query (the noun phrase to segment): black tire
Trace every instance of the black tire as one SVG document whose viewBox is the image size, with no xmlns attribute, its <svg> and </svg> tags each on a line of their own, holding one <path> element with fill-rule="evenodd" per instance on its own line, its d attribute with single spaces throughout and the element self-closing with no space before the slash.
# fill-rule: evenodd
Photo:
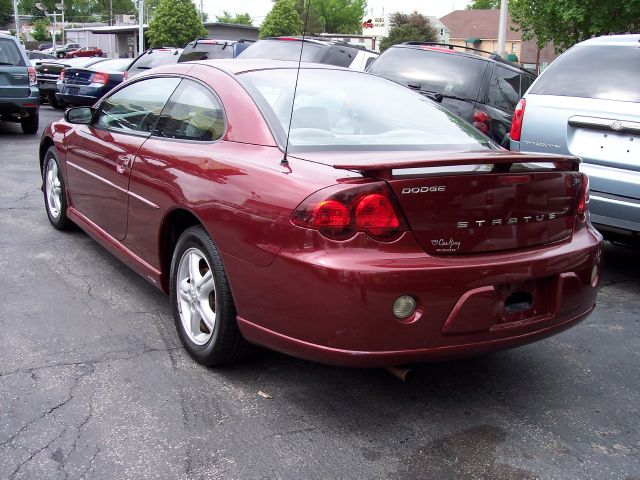
<svg viewBox="0 0 640 480">
<path fill-rule="evenodd" d="M 20 120 L 22 130 L 24 134 L 33 134 L 37 133 L 39 126 L 39 112 L 37 111 L 32 113 L 27 117 Z"/>
<path fill-rule="evenodd" d="M 63 108 L 63 106 L 57 99 L 55 95 L 55 92 L 51 91 L 50 93 L 49 91 L 47 98 L 48 102 L 52 108 L 59 109 Z"/>
<path fill-rule="evenodd" d="M 241 336 L 236 319 L 236 309 L 227 278 L 217 248 L 208 234 L 202 226 L 193 226 L 184 231 L 177 243 L 172 256 L 170 275 L 170 298 L 173 316 L 180 339 L 186 350 L 197 362 L 207 366 L 220 366 L 238 362 L 247 357 L 251 352 L 253 347 Z M 199 323 L 200 335 L 205 337 L 205 341 L 198 343 L 196 338 L 186 328 L 184 323 L 191 323 L 190 316 L 194 314 L 193 308 L 187 310 L 187 302 L 178 290 L 180 284 L 191 286 L 193 304 L 188 305 L 195 308 L 194 304 L 205 300 L 215 316 L 212 332 L 209 330 L 200 316 L 195 317 Z M 184 279 L 183 269 L 184 261 L 189 262 L 188 256 L 193 254 L 202 257 L 198 263 L 200 271 L 204 277 L 211 270 L 213 281 L 214 291 L 197 300 L 195 290 L 196 286 L 189 274 L 189 279 Z"/>
<path fill-rule="evenodd" d="M 52 145 L 45 154 L 42 173 L 43 179 L 43 192 L 46 212 L 50 222 L 53 227 L 59 230 L 67 230 L 73 227 L 73 223 L 67 216 L 67 203 L 64 179 L 61 171 L 56 148 Z M 57 205 L 50 195 L 57 193 L 52 191 L 55 182 L 48 178 L 49 170 L 55 170 L 55 175 L 57 179 L 59 191 Z"/>
</svg>

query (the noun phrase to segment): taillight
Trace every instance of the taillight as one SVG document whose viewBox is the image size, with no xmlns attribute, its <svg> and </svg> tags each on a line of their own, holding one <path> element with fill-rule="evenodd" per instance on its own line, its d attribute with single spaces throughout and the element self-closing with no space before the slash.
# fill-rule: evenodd
<svg viewBox="0 0 640 480">
<path fill-rule="evenodd" d="M 128 79 L 129 74 L 128 71 L 125 71 L 123 75 L 123 81 Z"/>
<path fill-rule="evenodd" d="M 34 67 L 28 67 L 28 71 L 29 83 L 30 86 L 34 86 L 37 85 L 37 80 L 36 71 Z"/>
<path fill-rule="evenodd" d="M 576 215 L 579 221 L 582 222 L 586 221 L 588 211 L 589 195 L 589 180 L 586 174 L 582 173 L 581 176 L 582 178 L 580 194 L 576 211 Z"/>
<path fill-rule="evenodd" d="M 307 198 L 297 207 L 292 216 L 291 221 L 295 225 L 320 231 L 324 236 L 336 240 L 345 240 L 352 237 L 359 232 L 363 232 L 375 239 L 381 241 L 392 241 L 399 237 L 401 233 L 407 230 L 407 224 L 403 216 L 399 214 L 399 210 L 386 185 L 379 182 L 373 182 L 355 186 L 351 185 L 339 185 L 318 191 Z"/>
<path fill-rule="evenodd" d="M 64 80 L 65 76 L 65 69 L 63 69 L 60 74 L 59 80 Z"/>
<path fill-rule="evenodd" d="M 100 72 L 96 72 L 95 74 L 94 72 L 92 79 L 92 83 L 104 84 L 108 84 L 109 80 L 109 75 L 106 73 Z"/>
<path fill-rule="evenodd" d="M 511 140 L 520 141 L 524 114 L 526 106 L 526 100 L 523 98 L 521 98 L 516 107 L 514 111 L 510 134 Z"/>
<path fill-rule="evenodd" d="M 488 134 L 489 130 L 490 130 L 491 118 L 486 112 L 479 110 L 475 110 L 473 116 L 473 126 L 482 132 Z"/>
</svg>

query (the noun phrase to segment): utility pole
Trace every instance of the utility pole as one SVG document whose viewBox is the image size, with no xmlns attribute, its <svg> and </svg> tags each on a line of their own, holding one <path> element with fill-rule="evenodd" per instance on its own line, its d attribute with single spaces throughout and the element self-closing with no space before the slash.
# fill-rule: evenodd
<svg viewBox="0 0 640 480">
<path fill-rule="evenodd" d="M 20 42 L 20 33 L 19 18 L 18 13 L 17 0 L 13 0 L 14 17 L 16 32 L 16 39 L 17 37 Z"/>
<path fill-rule="evenodd" d="M 498 42 L 498 53 L 501 57 L 506 58 L 506 51 L 505 46 L 506 42 L 507 14 L 508 0 L 501 0 L 499 23 Z"/>
<path fill-rule="evenodd" d="M 138 0 L 139 18 L 139 30 L 138 34 L 139 38 L 138 45 L 138 55 L 144 51 L 144 30 L 143 26 L 144 16 L 144 0 Z"/>
<path fill-rule="evenodd" d="M 204 23 L 203 3 L 203 0 L 200 0 L 200 14 L 201 22 Z"/>
</svg>

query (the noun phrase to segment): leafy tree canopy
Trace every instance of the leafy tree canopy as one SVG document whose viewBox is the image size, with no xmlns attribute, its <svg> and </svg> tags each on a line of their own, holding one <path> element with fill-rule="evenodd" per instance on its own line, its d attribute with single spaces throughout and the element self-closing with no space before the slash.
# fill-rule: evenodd
<svg viewBox="0 0 640 480">
<path fill-rule="evenodd" d="M 321 18 L 317 8 L 314 3 L 307 0 L 297 0 L 296 9 L 299 15 L 302 26 L 302 33 L 306 35 L 313 35 L 321 33 L 324 31 L 324 22 Z"/>
<path fill-rule="evenodd" d="M 500 9 L 500 0 L 473 0 L 466 8 L 469 10 L 476 9 Z"/>
<path fill-rule="evenodd" d="M 391 15 L 389 20 L 390 26 L 389 36 L 383 38 L 380 44 L 380 50 L 384 51 L 392 45 L 410 41 L 434 42 L 436 39 L 436 30 L 430 23 L 427 17 L 415 11 L 412 14 L 406 14 L 398 12 Z"/>
<path fill-rule="evenodd" d="M 153 18 L 149 24 L 147 35 L 151 47 L 166 46 L 173 46 L 182 47 L 194 39 L 207 36 L 207 32 L 202 23 L 194 4 L 191 0 L 161 0 Z"/>
<path fill-rule="evenodd" d="M 323 26 L 323 31 L 329 33 L 337 33 L 350 34 L 361 33 L 361 27 L 362 19 L 366 12 L 366 0 L 309 0 L 318 13 L 320 22 Z"/>
<path fill-rule="evenodd" d="M 237 14 L 234 15 L 224 9 L 223 14 L 215 17 L 217 22 L 233 24 L 252 25 L 252 19 L 249 13 Z"/>
<path fill-rule="evenodd" d="M 259 34 L 260 38 L 287 35 L 301 35 L 301 24 L 300 17 L 297 12 L 295 0 L 275 0 L 272 8 L 265 18 L 260 28 Z"/>
<path fill-rule="evenodd" d="M 509 7 L 512 20 L 518 25 L 525 40 L 535 38 L 538 48 L 542 48 L 549 43 L 553 42 L 557 52 L 563 51 L 576 43 L 595 36 L 619 33 L 636 32 L 640 30 L 640 2 L 635 0 L 510 0 Z"/>
<path fill-rule="evenodd" d="M 33 22 L 33 28 L 32 35 L 34 39 L 39 42 L 49 41 L 52 37 L 49 31 L 49 22 L 43 19 L 41 20 L 37 20 Z"/>
</svg>

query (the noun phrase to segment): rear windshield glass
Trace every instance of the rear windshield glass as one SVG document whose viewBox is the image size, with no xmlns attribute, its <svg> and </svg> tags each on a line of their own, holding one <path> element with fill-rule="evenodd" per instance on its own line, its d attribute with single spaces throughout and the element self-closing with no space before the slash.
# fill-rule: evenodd
<svg viewBox="0 0 640 480">
<path fill-rule="evenodd" d="M 391 48 L 381 55 L 369 68 L 369 72 L 421 90 L 427 93 L 449 95 L 471 100 L 477 100 L 482 79 L 487 63 L 482 60 L 457 54 L 412 48 Z"/>
<path fill-rule="evenodd" d="M 390 81 L 363 73 L 342 70 L 316 69 L 301 69 L 294 103 L 293 95 L 297 69 L 275 69 L 243 73 L 239 78 L 251 94 L 269 122 L 280 144 L 284 145 L 289 124 L 291 118 L 289 145 L 290 150 L 448 150 L 467 151 L 494 148 L 490 141 L 473 127 L 427 98 Z"/>
<path fill-rule="evenodd" d="M 24 60 L 22 55 L 17 45 L 13 40 L 7 39 L 0 39 L 0 65 L 25 66 Z"/>
<path fill-rule="evenodd" d="M 259 41 L 249 47 L 240 54 L 237 58 L 253 58 L 282 60 L 297 61 L 301 58 L 302 62 L 315 62 L 323 46 L 314 43 L 304 42 L 304 47 L 301 41 L 275 40 Z M 302 50 L 302 58 L 301 55 L 301 48 Z"/>
<path fill-rule="evenodd" d="M 123 72 L 127 69 L 131 62 L 131 60 L 125 59 L 111 59 L 96 64 L 91 66 L 91 69 L 95 70 L 104 71 Z"/>
<path fill-rule="evenodd" d="M 230 43 L 223 43 L 216 44 L 212 43 L 199 43 L 195 45 L 188 45 L 184 50 L 179 59 L 179 62 L 184 62 L 200 60 L 233 58 L 233 45 Z"/>
<path fill-rule="evenodd" d="M 159 50 L 144 54 L 136 60 L 134 64 L 132 64 L 129 71 L 130 75 L 134 75 L 155 67 L 176 63 L 179 57 L 179 53 L 174 53 L 177 51 L 172 49 L 170 50 Z"/>
<path fill-rule="evenodd" d="M 604 46 L 580 46 L 572 48 L 552 63 L 530 90 L 530 94 L 567 96 L 636 102 L 640 102 L 640 48 L 624 46 Z"/>
</svg>

